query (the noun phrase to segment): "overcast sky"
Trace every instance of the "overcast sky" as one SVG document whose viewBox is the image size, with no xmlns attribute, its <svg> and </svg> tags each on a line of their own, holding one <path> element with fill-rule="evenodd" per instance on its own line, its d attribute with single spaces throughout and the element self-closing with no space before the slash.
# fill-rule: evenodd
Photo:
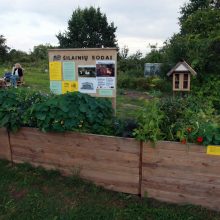
<svg viewBox="0 0 220 220">
<path fill-rule="evenodd" d="M 13 49 L 28 51 L 33 50 L 33 47 L 40 44 L 50 43 L 52 45 L 58 45 L 56 34 L 61 31 L 62 32 L 67 29 L 67 22 L 70 18 L 74 10 L 78 7 L 82 8 L 91 6 L 100 7 L 102 12 L 106 14 L 109 22 L 113 22 L 117 28 L 116 34 L 120 48 L 127 44 L 132 54 L 138 50 L 144 53 L 149 50 L 148 45 L 158 43 L 159 46 L 175 33 L 179 31 L 178 20 L 180 8 L 188 0 L 102 0 L 19 0 L 0 0 L 0 34 L 4 35 L 7 40 L 7 45 Z"/>
</svg>

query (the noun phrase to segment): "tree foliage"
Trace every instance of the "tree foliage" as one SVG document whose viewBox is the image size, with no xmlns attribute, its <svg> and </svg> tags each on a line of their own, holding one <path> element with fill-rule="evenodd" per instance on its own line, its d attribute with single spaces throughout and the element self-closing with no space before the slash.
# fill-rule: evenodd
<svg viewBox="0 0 220 220">
<path fill-rule="evenodd" d="M 48 56 L 48 49 L 52 49 L 54 47 L 49 44 L 40 44 L 36 46 L 34 46 L 33 51 L 31 54 L 32 58 L 35 60 L 47 60 Z"/>
<path fill-rule="evenodd" d="M 116 47 L 117 43 L 115 33 L 116 29 L 113 22 L 109 24 L 108 23 L 106 15 L 101 13 L 100 8 L 89 7 L 91 8 L 80 9 L 80 7 L 74 11 L 69 21 L 68 22 L 68 26 L 67 30 L 63 33 L 59 33 L 57 36 L 61 48 L 81 48 L 86 47 L 90 48 L 93 47 Z"/>
<path fill-rule="evenodd" d="M 6 38 L 2 35 L 0 35 L 0 62 L 4 62 L 6 60 L 8 52 L 10 48 L 6 45 Z"/>
<path fill-rule="evenodd" d="M 219 8 L 220 4 L 220 0 L 190 0 L 188 4 L 186 4 L 181 8 L 180 27 L 180 33 L 173 35 L 165 44 L 164 49 L 166 54 L 167 62 L 174 64 L 182 58 L 183 58 L 188 62 L 196 69 L 200 76 L 211 74 L 218 74 L 220 71 L 220 10 Z"/>
<path fill-rule="evenodd" d="M 213 9 L 219 9 L 220 7 L 220 1 L 218 0 L 190 0 L 190 2 L 184 5 L 181 9 L 180 14 L 181 12 L 181 17 L 179 18 L 180 22 L 181 23 L 187 20 L 189 16 L 200 10 Z"/>
</svg>

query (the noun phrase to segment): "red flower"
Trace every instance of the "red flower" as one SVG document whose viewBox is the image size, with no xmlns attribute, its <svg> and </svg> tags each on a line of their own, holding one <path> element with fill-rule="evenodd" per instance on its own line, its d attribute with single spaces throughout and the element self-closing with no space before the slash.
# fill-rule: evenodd
<svg viewBox="0 0 220 220">
<path fill-rule="evenodd" d="M 199 136 L 197 139 L 197 141 L 198 143 L 202 143 L 203 141 L 203 137 Z"/>
<path fill-rule="evenodd" d="M 182 139 L 181 142 L 182 144 L 186 144 L 186 139 Z"/>
</svg>

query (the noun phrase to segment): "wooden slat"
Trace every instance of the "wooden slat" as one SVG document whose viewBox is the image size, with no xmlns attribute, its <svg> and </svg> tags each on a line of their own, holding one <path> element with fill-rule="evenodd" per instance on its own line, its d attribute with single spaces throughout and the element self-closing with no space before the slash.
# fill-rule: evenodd
<svg viewBox="0 0 220 220">
<path fill-rule="evenodd" d="M 92 148 L 94 143 L 98 149 L 108 150 L 112 150 L 121 152 L 136 153 L 138 154 L 139 150 L 139 142 L 131 138 L 125 138 L 106 136 L 100 135 L 84 134 L 71 132 L 63 133 L 57 133 L 53 132 L 45 133 L 41 132 L 34 128 L 22 128 L 19 132 L 11 135 L 11 139 L 16 141 L 23 140 L 31 142 L 37 145 L 38 144 L 42 145 L 46 144 L 56 146 L 62 145 L 63 146 L 76 146 L 84 148 Z"/>
<path fill-rule="evenodd" d="M 143 180 L 143 184 L 147 187 L 170 192 L 182 193 L 186 193 L 195 195 L 199 195 L 203 196 L 210 197 L 210 199 L 216 197 L 220 197 L 220 186 L 216 184 L 210 183 L 204 183 L 193 180 L 185 180 L 177 178 L 168 178 L 162 177 L 164 178 L 158 177 L 151 177 Z"/>
<path fill-rule="evenodd" d="M 218 197 L 217 197 L 213 200 L 212 201 L 209 197 L 199 196 L 195 196 L 192 194 L 186 194 L 176 193 L 155 189 L 153 189 L 149 187 L 149 188 L 143 190 L 142 196 L 144 197 L 155 198 L 161 201 L 170 202 L 172 203 L 187 204 L 201 205 L 201 206 L 205 207 L 218 211 L 220 210 L 220 198 Z"/>
<path fill-rule="evenodd" d="M 145 180 L 145 178 L 152 177 L 171 178 L 176 178 L 180 180 L 188 180 L 195 181 L 203 183 L 210 183 L 218 185 L 220 185 L 220 175 L 215 175 L 211 173 L 201 173 L 197 171 L 193 172 L 190 170 L 184 170 L 176 169 L 174 166 L 173 169 L 167 169 L 163 167 L 159 167 L 159 169 L 153 169 L 145 167 L 145 169 L 143 169 L 143 176 L 144 176 L 143 180 Z"/>
</svg>

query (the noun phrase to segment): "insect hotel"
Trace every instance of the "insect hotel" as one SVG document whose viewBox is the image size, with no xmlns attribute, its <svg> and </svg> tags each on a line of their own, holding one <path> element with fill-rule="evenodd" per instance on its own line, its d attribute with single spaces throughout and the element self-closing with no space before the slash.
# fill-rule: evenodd
<svg viewBox="0 0 220 220">
<path fill-rule="evenodd" d="M 167 74 L 167 76 L 173 76 L 173 90 L 174 92 L 178 91 L 182 91 L 182 92 L 186 91 L 190 91 L 190 86 L 191 76 L 196 76 L 197 74 L 185 61 L 181 61 L 177 63 L 176 66 L 171 69 Z"/>
</svg>

